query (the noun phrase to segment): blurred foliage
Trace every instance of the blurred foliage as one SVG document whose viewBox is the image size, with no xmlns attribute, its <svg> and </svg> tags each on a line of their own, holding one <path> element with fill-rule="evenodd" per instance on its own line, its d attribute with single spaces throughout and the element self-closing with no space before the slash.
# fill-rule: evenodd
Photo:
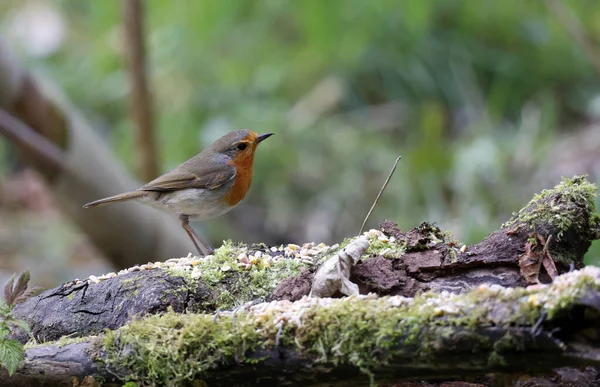
<svg viewBox="0 0 600 387">
<path fill-rule="evenodd" d="M 594 124 L 600 80 L 582 49 L 548 11 L 544 1 L 416 0 L 319 0 L 285 1 L 151 0 L 146 3 L 151 80 L 155 98 L 160 149 L 165 171 L 188 159 L 225 132 L 243 127 L 278 134 L 261 146 L 256 158 L 254 187 L 244 203 L 224 218 L 206 222 L 204 228 L 213 242 L 228 238 L 275 243 L 310 240 L 330 242 L 355 234 L 397 155 L 404 156 L 369 224 L 386 217 L 396 221 L 405 229 L 426 220 L 436 222 L 466 242 L 477 242 L 528 201 L 534 193 L 561 181 L 553 162 L 553 148 L 568 136 L 585 135 L 579 127 Z M 0 26 L 10 37 L 25 7 L 42 4 L 61 16 L 67 31 L 61 44 L 49 54 L 32 55 L 23 39 L 13 34 L 15 43 L 21 41 L 28 63 L 52 78 L 105 135 L 120 159 L 133 169 L 132 126 L 127 109 L 128 86 L 122 52 L 121 8 L 117 1 L 43 0 L 9 0 L 0 5 Z M 571 0 L 564 3 L 575 15 L 586 34 L 600 48 L 600 8 L 595 0 Z M 600 173 L 599 154 L 591 167 L 576 162 L 568 173 L 591 173 L 590 180 L 596 181 Z M 594 256 L 600 257 L 600 249 L 596 243 Z"/>
</svg>

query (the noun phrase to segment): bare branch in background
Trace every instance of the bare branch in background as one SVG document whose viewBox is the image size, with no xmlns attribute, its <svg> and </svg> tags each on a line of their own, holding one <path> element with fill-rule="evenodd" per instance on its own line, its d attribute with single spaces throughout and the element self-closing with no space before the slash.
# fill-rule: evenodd
<svg viewBox="0 0 600 387">
<path fill-rule="evenodd" d="M 24 123 L 11 115 L 2 109 L 0 109 L 0 134 L 8 139 L 17 146 L 25 154 L 31 154 L 48 164 L 58 172 L 67 169 L 64 152 L 56 145 Z"/>
<path fill-rule="evenodd" d="M 564 4 L 562 0 L 546 0 L 546 5 L 549 10 L 555 17 L 559 24 L 563 26 L 565 29 L 572 37 L 583 49 L 594 68 L 596 72 L 600 75 L 600 54 L 594 44 L 586 33 L 580 22 L 570 9 Z"/>
<path fill-rule="evenodd" d="M 91 200 L 134 188 L 139 185 L 111 153 L 107 146 L 97 135 L 78 111 L 67 104 L 58 104 L 61 99 L 59 87 L 42 89 L 41 82 L 30 75 L 23 66 L 0 34 L 0 108 L 9 113 L 0 115 L 0 132 L 18 145 L 20 152 L 28 163 L 41 173 L 45 179 L 63 213 L 75 222 L 116 267 L 125 267 L 170 256 L 185 256 L 193 247 L 185 234 L 181 233 L 179 222 L 168 214 L 133 203 L 97 211 L 84 210 L 82 205 Z"/>
<path fill-rule="evenodd" d="M 125 51 L 131 88 L 131 100 L 130 111 L 135 124 L 136 152 L 138 159 L 138 173 L 141 179 L 145 181 L 151 180 L 159 174 L 156 144 L 153 129 L 153 120 L 152 97 L 148 84 L 146 70 L 146 52 L 144 42 L 144 35 L 143 7 L 142 0 L 124 0 L 124 25 L 126 50 Z"/>
</svg>

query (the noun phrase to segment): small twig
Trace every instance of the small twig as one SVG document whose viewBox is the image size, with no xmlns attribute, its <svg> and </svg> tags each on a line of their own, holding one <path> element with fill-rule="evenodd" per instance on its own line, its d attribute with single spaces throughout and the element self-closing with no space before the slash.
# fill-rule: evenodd
<svg viewBox="0 0 600 387">
<path fill-rule="evenodd" d="M 549 246 L 552 239 L 552 235 L 549 235 L 544 244 L 543 250 L 542 250 L 544 254 L 547 254 L 549 250 Z"/>
<path fill-rule="evenodd" d="M 540 314 L 540 315 L 535 324 L 534 325 L 531 330 L 533 335 L 536 336 L 540 334 L 542 330 L 541 327 L 543 323 L 546 319 L 548 315 L 547 311 L 543 310 Z"/>
<path fill-rule="evenodd" d="M 544 243 L 542 236 L 539 236 L 540 240 L 544 245 L 542 252 L 542 263 L 548 274 L 552 280 L 558 276 L 558 272 L 553 258 L 550 253 L 549 249 L 550 243 L 552 239 L 552 235 L 549 235 Z"/>
<path fill-rule="evenodd" d="M 143 2 L 139 0 L 125 0 L 123 4 L 124 8 L 124 25 L 126 49 L 126 54 L 131 91 L 131 114 L 135 124 L 138 155 L 138 165 L 140 176 L 145 181 L 151 180 L 158 175 L 158 159 L 153 128 L 152 96 L 148 84 L 146 66 L 146 52 L 144 42 Z"/>
<path fill-rule="evenodd" d="M 24 153 L 28 152 L 36 156 L 38 156 L 46 162 L 50 164 L 59 171 L 63 171 L 67 169 L 66 157 L 63 151 L 56 145 L 42 135 L 38 133 L 26 124 L 0 108 L 0 134 L 6 137 L 12 142 Z"/>
<path fill-rule="evenodd" d="M 360 230 L 359 235 L 363 232 L 365 226 L 371 214 L 378 202 L 382 194 L 390 180 L 396 169 L 397 165 L 400 160 L 402 156 L 398 156 L 387 178 L 384 183 L 371 207 L 364 220 Z"/>
</svg>

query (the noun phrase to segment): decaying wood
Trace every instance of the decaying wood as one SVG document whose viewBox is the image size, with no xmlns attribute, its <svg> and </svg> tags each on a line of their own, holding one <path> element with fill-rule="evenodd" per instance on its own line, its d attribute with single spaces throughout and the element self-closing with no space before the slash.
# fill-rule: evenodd
<svg viewBox="0 0 600 387">
<path fill-rule="evenodd" d="M 14 313 L 30 322 L 32 336 L 41 342 L 56 340 L 66 336 L 75 337 L 91 335 L 100 333 L 106 328 L 115 329 L 127 323 L 133 316 L 166 312 L 170 308 L 179 313 L 202 310 L 213 311 L 217 308 L 213 300 L 217 297 L 212 290 L 200 283 L 192 284 L 190 280 L 183 277 L 167 275 L 164 270 L 142 271 L 128 273 L 97 284 L 85 282 L 79 284 L 69 283 L 57 288 L 49 290 L 19 305 Z M 29 337 L 21 332 L 16 336 L 24 342 Z"/>
<path fill-rule="evenodd" d="M 349 242 L 348 247 L 360 239 L 370 244 L 357 263 L 355 257 L 345 263 L 352 265 L 350 280 L 363 295 L 338 299 L 307 297 L 320 266 L 337 252 L 302 267 L 298 275 L 276 280 L 266 298 L 271 303 L 260 303 L 238 283 L 251 272 L 231 270 L 230 263 L 216 268 L 221 280 L 211 285 L 202 274 L 196 277 L 151 264 L 101 281 L 75 281 L 47 291 L 15 307 L 15 314 L 31 323 L 33 337 L 42 344 L 28 349 L 27 362 L 10 381 L 16 385 L 34 385 L 72 375 L 80 379 L 89 376 L 117 383 L 130 379 L 168 385 L 163 369 L 193 363 L 194 356 L 204 357 L 205 345 L 215 350 L 229 342 L 215 336 L 217 331 L 229 338 L 246 337 L 243 348 L 229 347 L 214 364 L 199 366 L 187 372 L 211 385 L 255 385 L 291 382 L 309 385 L 325 382 L 340 385 L 367 383 L 371 374 L 378 383 L 418 380 L 478 380 L 485 385 L 527 385 L 520 376 L 527 375 L 552 387 L 578 375 L 592 387 L 597 381 L 596 367 L 600 367 L 600 269 L 592 268 L 569 272 L 570 266 L 579 267 L 592 240 L 599 238 L 600 219 L 593 205 L 595 188 L 582 177 L 575 177 L 538 196 L 501 228 L 473 247 L 455 242 L 433 225 L 427 223 L 404 233 L 392 222 L 382 222 L 381 231 L 372 230 Z M 148 371 L 143 357 L 175 342 L 180 344 L 167 354 L 185 353 L 185 363 L 173 355 L 173 363 Z M 535 242 L 540 253 L 534 271 L 521 273 L 523 256 Z M 254 301 L 235 311 L 223 310 L 219 300 L 225 290 L 241 304 Z M 185 321 L 196 318 L 203 331 L 190 334 Z M 278 255 L 262 244 L 244 249 Z M 543 283 L 524 288 L 533 273 Z M 347 280 L 347 269 L 327 273 L 336 283 L 335 272 Z M 60 345 L 44 341 L 82 337 Z M 366 354 L 361 354 L 369 340 L 376 340 Z M 193 338 L 210 331 L 209 336 L 196 343 Z M 134 327 L 146 327 L 150 333 L 137 333 Z M 240 251 L 230 246 L 227 254 L 236 256 Z M 543 266 L 543 259 L 553 259 L 555 265 Z M 204 274 L 210 269 L 195 261 Z M 160 323 L 171 318 L 167 331 Z M 105 328 L 118 331 L 103 334 Z M 158 332 L 168 332 L 169 340 Z M 17 336 L 24 342 L 28 336 Z"/>
<path fill-rule="evenodd" d="M 212 386 L 227 385 L 253 386 L 292 383 L 298 385 L 314 385 L 326 382 L 332 385 L 364 385 L 370 382 L 369 373 L 380 383 L 420 380 L 455 380 L 467 377 L 490 381 L 533 375 L 547 384 L 566 372 L 572 375 L 590 373 L 586 366 L 600 367 L 600 268 L 563 274 L 552 286 L 538 287 L 517 295 L 499 288 L 487 287 L 453 298 L 447 295 L 429 296 L 426 303 L 416 299 L 364 297 L 333 300 L 308 298 L 293 303 L 284 301 L 251 306 L 234 316 L 230 311 L 211 316 L 203 330 L 221 329 L 240 336 L 245 324 L 256 324 L 260 337 L 246 339 L 250 342 L 246 351 L 239 353 L 225 351 L 213 368 L 193 371 L 193 379 L 202 380 Z M 108 383 L 120 383 L 128 377 L 143 379 L 143 373 L 132 364 L 128 369 L 114 366 L 104 349 L 104 336 L 95 336 L 72 343 L 35 346 L 27 350 L 27 361 L 14 378 L 14 385 L 41 385 L 42 381 L 61 382 L 67 374 L 81 378 L 91 375 Z M 318 347 L 319 340 L 332 341 L 327 330 L 319 327 L 319 313 L 344 313 L 339 322 L 332 320 L 332 324 L 344 325 L 347 320 L 367 312 L 370 308 L 381 311 L 381 319 L 370 320 L 367 327 L 357 329 L 357 353 L 341 346 L 337 365 L 333 350 Z M 134 332 L 126 329 L 112 337 L 119 356 L 137 358 L 143 368 L 145 354 L 157 350 L 157 345 Z M 186 361 L 194 359 L 195 344 L 186 345 L 183 324 L 170 324 L 169 333 L 174 341 L 182 342 L 179 348 Z M 400 316 L 414 316 L 418 329 L 407 329 L 405 317 L 399 317 L 396 327 L 390 331 L 389 320 L 396 308 Z M 531 311 L 543 317 L 535 321 L 506 312 L 522 310 L 523 301 L 530 305 Z M 366 371 L 357 366 L 361 357 L 370 362 L 374 356 L 382 358 L 380 366 L 369 366 Z M 269 320 L 282 321 L 280 330 L 265 326 L 266 315 Z M 478 293 L 482 295 L 480 305 L 466 301 Z M 388 338 L 375 338 L 380 329 L 387 331 Z M 363 347 L 364 342 L 370 340 L 382 347 Z M 315 330 L 307 341 L 301 341 L 310 329 Z M 167 382 L 158 376 L 153 382 L 160 384 Z M 563 290 L 574 295 L 573 299 L 564 296 Z M 174 354 L 172 362 L 182 361 Z M 577 384 L 593 386 L 597 378 L 587 384 Z M 8 381 L 3 373 L 0 383 Z M 318 345 L 311 351 L 309 345 Z M 157 326 L 157 334 L 163 330 Z"/>
</svg>

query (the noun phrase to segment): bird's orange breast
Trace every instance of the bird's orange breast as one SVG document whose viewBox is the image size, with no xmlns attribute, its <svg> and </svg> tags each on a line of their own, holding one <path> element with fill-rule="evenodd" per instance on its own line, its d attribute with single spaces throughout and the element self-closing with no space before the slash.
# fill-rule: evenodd
<svg viewBox="0 0 600 387">
<path fill-rule="evenodd" d="M 237 205 L 246 195 L 251 185 L 253 174 L 253 162 L 254 154 L 252 153 L 247 155 L 241 154 L 230 162 L 236 169 L 236 174 L 234 183 L 230 189 L 229 189 L 224 198 L 225 203 L 231 206 Z"/>
</svg>

